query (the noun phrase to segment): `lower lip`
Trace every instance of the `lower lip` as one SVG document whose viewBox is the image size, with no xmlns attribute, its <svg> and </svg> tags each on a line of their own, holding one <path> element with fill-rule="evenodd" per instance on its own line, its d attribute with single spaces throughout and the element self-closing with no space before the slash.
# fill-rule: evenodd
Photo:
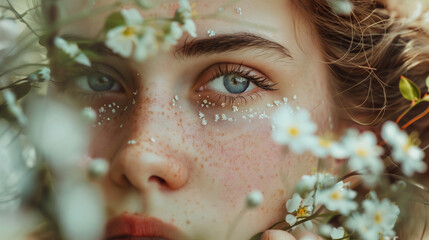
<svg viewBox="0 0 429 240">
<path fill-rule="evenodd" d="M 107 223 L 105 240 L 168 240 L 167 236 L 175 236 L 178 230 L 173 226 L 166 224 L 159 220 L 155 218 L 147 217 L 143 217 L 136 215 L 123 214 L 121 216 L 114 218 Z"/>
</svg>

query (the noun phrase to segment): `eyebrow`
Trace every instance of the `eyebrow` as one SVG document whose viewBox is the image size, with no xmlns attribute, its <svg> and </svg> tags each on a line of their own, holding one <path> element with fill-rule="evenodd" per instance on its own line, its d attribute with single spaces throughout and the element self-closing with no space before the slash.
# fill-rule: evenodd
<svg viewBox="0 0 429 240">
<path fill-rule="evenodd" d="M 178 57 L 193 57 L 224 53 L 250 49 L 256 49 L 265 52 L 265 51 L 276 54 L 280 58 L 294 59 L 287 48 L 278 43 L 252 33 L 240 32 L 239 33 L 227 34 L 223 34 L 208 38 L 200 39 L 194 39 L 190 41 L 185 40 L 183 46 L 176 48 L 175 55 Z"/>
<path fill-rule="evenodd" d="M 186 39 L 184 44 L 175 48 L 174 55 L 178 58 L 186 58 L 204 56 L 244 50 L 251 49 L 255 49 L 260 51 L 265 54 L 275 54 L 280 59 L 284 59 L 284 58 L 292 60 L 293 58 L 289 50 L 285 47 L 278 43 L 255 34 L 244 32 L 238 32 L 240 33 L 225 34 L 221 34 L 213 37 L 200 39 L 193 39 L 189 41 Z M 91 49 L 102 55 L 123 58 L 114 52 L 103 43 L 99 43 L 85 44 L 81 44 L 83 48 Z M 62 37 L 68 40 L 87 40 L 87 39 L 74 35 L 63 35 Z"/>
</svg>

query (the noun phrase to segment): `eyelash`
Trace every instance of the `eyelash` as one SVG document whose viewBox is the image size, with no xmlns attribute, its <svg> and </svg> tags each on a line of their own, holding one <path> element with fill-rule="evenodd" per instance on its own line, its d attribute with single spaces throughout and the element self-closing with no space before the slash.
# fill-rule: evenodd
<svg viewBox="0 0 429 240">
<path fill-rule="evenodd" d="M 235 64 L 226 63 L 222 64 L 218 64 L 216 72 L 211 76 L 210 81 L 215 79 L 224 75 L 237 75 L 246 79 L 257 86 L 257 87 L 262 89 L 266 91 L 276 91 L 279 89 L 274 88 L 278 83 L 272 83 L 267 77 L 255 75 L 250 69 L 245 69 L 242 64 Z M 255 97 L 261 99 L 261 92 L 255 92 L 253 93 L 246 93 L 234 95 L 225 95 L 220 93 L 216 94 L 216 104 L 223 102 L 229 106 L 231 106 L 237 101 L 242 101 L 246 104 L 248 100 L 254 100 Z M 224 99 L 221 101 L 222 97 Z"/>
<path fill-rule="evenodd" d="M 65 80 L 57 80 L 56 82 L 57 86 L 64 90 L 68 90 L 69 84 L 75 84 L 74 82 L 79 77 L 86 74 L 97 74 L 104 75 L 111 78 L 115 79 L 116 82 L 123 87 L 123 81 L 119 80 L 117 76 L 115 77 L 107 71 L 117 71 L 107 65 L 98 63 L 99 64 L 94 63 L 92 67 L 89 67 L 78 65 L 73 66 L 66 70 Z M 104 96 L 107 92 L 96 92 L 88 93 L 81 90 L 75 90 L 74 88 L 70 88 L 73 90 L 69 90 L 72 95 L 82 101 L 93 101 Z M 100 70 L 98 69 L 110 69 L 108 70 Z M 113 74 L 116 75 L 118 74 Z"/>
<path fill-rule="evenodd" d="M 258 75 L 251 69 L 242 65 L 244 64 L 219 63 L 216 68 L 209 81 L 205 82 L 204 85 L 219 77 L 226 75 L 237 75 L 248 80 L 264 91 L 275 91 L 279 89 L 274 88 L 277 84 L 272 82 L 266 77 L 262 75 Z M 74 66 L 67 70 L 65 80 L 56 81 L 56 83 L 62 90 L 67 89 L 68 85 L 74 83 L 73 81 L 79 76 L 92 73 L 104 75 L 114 78 L 121 85 L 123 85 L 123 81 L 118 80 L 117 77 L 114 77 L 106 71 L 100 71 L 99 68 L 111 68 L 100 63 L 99 65 L 91 67 L 78 66 Z M 255 98 L 261 98 L 261 90 L 256 92 L 248 93 L 246 92 L 233 95 L 229 95 L 218 93 L 214 94 L 216 100 L 215 104 L 224 103 L 231 107 L 237 101 L 246 103 L 250 100 L 255 100 Z M 75 97 L 83 101 L 93 101 L 98 98 L 105 96 L 106 92 L 100 92 L 88 93 L 71 88 L 70 93 Z M 112 72 L 116 70 L 108 70 Z"/>
</svg>

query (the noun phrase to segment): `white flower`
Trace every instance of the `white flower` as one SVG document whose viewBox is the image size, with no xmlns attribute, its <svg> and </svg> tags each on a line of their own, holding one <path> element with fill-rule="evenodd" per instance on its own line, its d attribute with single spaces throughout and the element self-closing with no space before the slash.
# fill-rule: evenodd
<svg viewBox="0 0 429 240">
<path fill-rule="evenodd" d="M 331 156 L 338 159 L 345 158 L 347 155 L 346 151 L 344 150 L 340 144 L 334 141 L 328 137 L 320 136 L 318 136 L 316 141 L 311 142 L 315 145 L 310 147 L 310 149 L 313 155 L 319 158 L 325 158 L 329 156 Z"/>
<path fill-rule="evenodd" d="M 357 210 L 358 204 L 352 200 L 357 196 L 355 191 L 348 189 L 348 184 L 344 184 L 341 180 L 340 182 L 336 183 L 333 187 L 328 189 L 316 191 L 315 199 L 317 204 L 323 204 L 328 210 L 333 211 L 339 211 L 343 215 L 349 215 L 351 211 Z"/>
<path fill-rule="evenodd" d="M 51 79 L 51 71 L 49 68 L 45 67 L 44 67 L 33 73 L 28 76 L 28 79 L 31 81 L 37 82 L 37 81 L 41 82 L 48 81 Z"/>
<path fill-rule="evenodd" d="M 356 213 L 352 215 L 352 217 L 347 220 L 346 224 L 349 228 L 354 230 L 358 232 L 363 239 L 372 240 L 378 240 L 380 237 L 386 239 L 392 238 L 396 235 L 393 229 L 400 211 L 398 207 L 392 203 L 388 199 L 384 199 L 380 202 L 376 196 L 375 192 L 370 192 L 370 199 L 364 200 L 363 203 L 364 213 L 360 214 Z"/>
<path fill-rule="evenodd" d="M 383 149 L 377 145 L 377 140 L 375 135 L 371 132 L 367 131 L 360 134 L 356 129 L 349 129 L 345 135 L 342 140 L 342 145 L 349 155 L 348 165 L 351 170 L 358 171 L 362 174 L 366 174 L 364 180 L 369 181 L 366 183 L 372 183 L 376 180 L 383 170 L 384 166 L 379 156 L 383 153 Z"/>
<path fill-rule="evenodd" d="M 178 22 L 172 21 L 168 26 L 165 32 L 164 38 L 164 42 L 163 49 L 170 49 L 168 48 L 172 45 L 176 45 L 177 44 L 177 40 L 180 39 L 183 33 L 183 31 Z"/>
<path fill-rule="evenodd" d="M 95 121 L 97 117 L 97 115 L 95 111 L 90 107 L 84 107 L 86 108 L 82 109 L 82 115 L 84 118 L 86 120 L 91 123 Z"/>
<path fill-rule="evenodd" d="M 247 196 L 246 200 L 246 204 L 248 208 L 254 208 L 260 205 L 263 201 L 263 196 L 261 192 L 259 191 L 251 191 Z"/>
<path fill-rule="evenodd" d="M 272 115 L 273 131 L 272 136 L 275 142 L 279 144 L 283 144 L 288 145 L 291 150 L 297 154 L 301 154 L 311 146 L 312 146 L 311 142 L 315 141 L 315 137 L 314 134 L 317 128 L 316 124 L 312 122 L 310 118 L 310 114 L 305 110 L 300 110 L 296 112 L 291 108 L 287 106 L 282 106 Z"/>
<path fill-rule="evenodd" d="M 351 14 L 353 10 L 353 4 L 348 0 L 328 0 L 332 9 L 335 13 L 339 15 L 343 15 L 347 16 Z"/>
<path fill-rule="evenodd" d="M 142 24 L 144 20 L 137 9 L 122 9 L 121 13 L 125 20 L 125 25 L 115 27 L 109 30 L 107 34 L 106 46 L 110 48 L 113 52 L 117 53 L 122 56 L 127 58 L 131 56 L 133 52 L 134 45 L 136 45 L 139 38 L 143 30 Z"/>
<path fill-rule="evenodd" d="M 195 38 L 196 36 L 197 38 L 196 27 L 196 26 L 193 20 L 189 18 L 190 19 L 185 19 L 183 26 L 183 30 L 189 33 L 189 35 L 190 35 Z"/>
<path fill-rule="evenodd" d="M 138 61 L 142 61 L 146 59 L 150 56 L 155 54 L 157 52 L 158 48 L 158 44 L 156 38 L 156 30 L 151 27 L 145 27 L 144 30 L 143 35 L 137 40 L 136 45 L 136 49 L 134 54 L 134 58 Z"/>
<path fill-rule="evenodd" d="M 95 185 L 72 182 L 61 183 L 56 192 L 56 203 L 59 220 L 59 224 L 63 233 L 64 233 L 66 239 L 73 240 L 86 240 L 101 239 L 102 237 L 105 219 L 103 201 L 102 195 L 99 190 Z"/>
<path fill-rule="evenodd" d="M 312 196 L 310 195 L 304 199 L 302 199 L 298 193 L 294 193 L 293 197 L 286 202 L 286 208 L 289 213 L 292 213 L 286 216 L 285 221 L 291 226 L 293 226 L 296 222 L 304 219 L 312 215 L 313 211 L 313 207 L 314 201 Z M 310 220 L 303 222 L 304 226 L 308 229 L 312 229 L 312 224 L 311 220 Z"/>
<path fill-rule="evenodd" d="M 54 170 L 61 172 L 61 174 L 74 174 L 71 168 L 77 166 L 79 160 L 84 156 L 88 146 L 89 141 L 88 134 L 88 123 L 82 117 L 80 111 L 62 103 L 58 100 L 53 100 L 46 98 L 37 98 L 35 97 L 28 100 L 28 125 L 27 133 L 37 149 L 47 158 Z"/>
<path fill-rule="evenodd" d="M 94 177 L 92 178 L 97 178 L 105 176 L 107 173 L 109 168 L 109 164 L 106 160 L 101 158 L 96 158 L 98 159 L 94 159 L 89 163 L 88 172 L 89 176 Z"/>
<path fill-rule="evenodd" d="M 23 125 L 27 124 L 28 121 L 26 116 L 24 114 L 20 106 L 17 104 L 15 95 L 10 89 L 6 89 L 4 90 L 3 91 L 3 96 L 10 112 L 14 115 L 20 124 Z"/>
<path fill-rule="evenodd" d="M 412 144 L 412 142 L 409 138 L 405 131 L 400 130 L 396 124 L 392 122 L 386 122 L 382 128 L 382 136 L 384 140 L 388 144 L 393 147 L 392 156 L 396 162 L 401 163 L 402 170 L 406 176 L 413 176 L 414 172 L 418 172 L 422 173 L 426 171 L 427 166 L 423 160 L 424 156 L 424 152 L 418 147 Z"/>
<path fill-rule="evenodd" d="M 336 228 L 332 228 L 331 232 L 330 234 L 332 239 L 341 239 L 345 236 L 344 235 L 345 232 L 343 227 L 340 227 Z"/>
<path fill-rule="evenodd" d="M 181 25 L 182 23 L 183 30 L 188 32 L 192 37 L 196 37 L 197 36 L 196 31 L 196 27 L 194 22 L 191 17 L 192 17 L 192 9 L 188 1 L 189 0 L 180 0 L 179 2 L 180 6 L 176 11 L 176 13 L 174 19 L 180 23 Z"/>
<path fill-rule="evenodd" d="M 336 182 L 336 180 L 334 176 L 330 174 L 326 173 L 317 173 L 313 175 L 303 175 L 301 179 L 297 184 L 296 187 L 297 191 L 302 192 L 307 192 L 319 189 L 323 189 L 332 187 Z"/>
<path fill-rule="evenodd" d="M 68 43 L 67 41 L 60 37 L 56 37 L 54 41 L 55 46 L 63 51 L 71 58 L 75 61 L 83 65 L 87 66 L 91 66 L 91 63 L 87 56 L 80 50 L 76 43 Z"/>
</svg>

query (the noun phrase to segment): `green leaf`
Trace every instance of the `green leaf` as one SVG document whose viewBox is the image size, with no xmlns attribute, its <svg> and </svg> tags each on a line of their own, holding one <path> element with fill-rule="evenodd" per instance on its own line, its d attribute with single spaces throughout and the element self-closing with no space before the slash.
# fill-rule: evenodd
<svg viewBox="0 0 429 240">
<path fill-rule="evenodd" d="M 107 32 L 112 29 L 118 26 L 126 25 L 125 24 L 125 20 L 121 13 L 122 12 L 114 12 L 107 17 L 104 27 L 105 32 Z"/>
<path fill-rule="evenodd" d="M 403 76 L 401 76 L 399 87 L 400 91 L 404 98 L 411 101 L 414 100 L 419 100 L 420 98 L 420 91 L 416 84 L 414 83 L 409 79 Z"/>
<path fill-rule="evenodd" d="M 428 102 L 429 102 L 429 95 L 428 95 L 421 100 Z"/>
</svg>

